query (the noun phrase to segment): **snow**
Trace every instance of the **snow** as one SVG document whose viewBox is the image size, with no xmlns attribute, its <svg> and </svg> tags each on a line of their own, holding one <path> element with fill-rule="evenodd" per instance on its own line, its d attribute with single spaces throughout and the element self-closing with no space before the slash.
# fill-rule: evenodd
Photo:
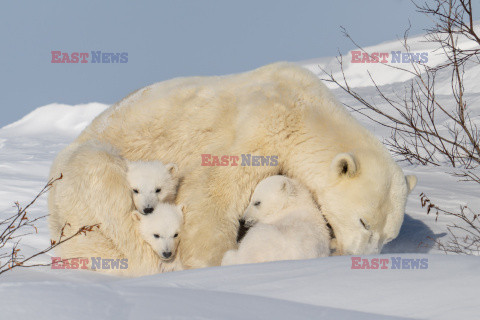
<svg viewBox="0 0 480 320">
<path fill-rule="evenodd" d="M 343 55 L 343 69 L 345 76 L 349 81 L 350 88 L 371 87 L 372 83 L 368 75 L 367 71 L 371 73 L 376 83 L 380 86 L 392 84 L 399 84 L 413 78 L 414 75 L 395 68 L 403 68 L 413 72 L 413 66 L 409 63 L 394 63 L 392 59 L 392 51 L 405 53 L 406 51 L 403 45 L 403 39 L 400 39 L 362 48 L 367 53 L 388 53 L 387 63 L 352 63 L 352 51 L 359 51 L 359 48 L 354 49 Z M 411 53 L 428 53 L 428 62 L 425 64 L 431 67 L 436 66 L 446 61 L 445 55 L 443 53 L 435 43 L 425 41 L 425 35 L 411 36 L 408 41 Z M 338 80 L 342 80 L 343 77 L 336 57 L 321 58 L 299 62 L 304 66 L 324 79 L 323 69 L 332 74 Z M 465 79 L 465 90 L 470 93 L 480 93 L 480 87 L 477 85 L 480 74 L 480 67 L 477 62 L 468 65 L 466 70 Z M 437 81 L 441 83 L 438 92 L 450 90 L 449 74 L 446 72 L 440 72 Z M 458 38 L 458 46 L 465 50 L 474 48 L 479 45 L 474 41 L 464 38 Z M 480 25 L 478 22 L 474 28 L 480 31 Z M 336 88 L 335 84 L 326 84 L 331 88 Z"/>
<path fill-rule="evenodd" d="M 124 279 L 104 276 L 86 271 L 72 271 L 42 272 L 38 270 L 25 270 L 10 273 L 0 285 L 2 314 L 6 319 L 10 316 L 30 315 L 32 310 L 42 310 L 34 315 L 36 319 L 50 319 L 64 316 L 70 319 L 83 319 L 91 317 L 98 319 L 139 319 L 143 317 L 159 319 L 201 319 L 372 319 L 396 319 L 415 318 L 452 319 L 453 314 L 460 319 L 471 319 L 476 310 L 476 294 L 478 290 L 473 284 L 480 280 L 480 275 L 476 271 L 480 266 L 480 260 L 473 257 L 454 257 L 433 254 L 429 258 L 429 270 L 350 270 L 350 257 L 333 257 L 304 261 L 287 261 L 254 265 L 245 265 L 168 273 L 132 279 Z M 426 255 L 403 255 L 403 257 L 423 257 Z"/>
<path fill-rule="evenodd" d="M 449 217 L 430 215 L 420 205 L 419 193 L 425 193 L 436 203 L 446 208 L 455 209 L 464 204 L 474 208 L 480 207 L 479 184 L 460 183 L 450 174 L 448 167 L 426 167 L 400 163 L 406 174 L 415 174 L 419 181 L 407 204 L 405 220 L 398 238 L 386 246 L 380 255 L 365 257 L 370 259 L 377 258 L 428 259 L 428 269 L 394 270 L 352 270 L 351 257 L 330 257 L 321 259 L 211 268 L 170 273 L 130 279 L 77 270 L 54 270 L 47 268 L 16 269 L 0 276 L 0 314 L 2 319 L 48 319 L 57 318 L 80 319 L 139 319 L 143 318 L 168 319 L 257 319 L 261 318 L 284 319 L 403 319 L 407 318 L 444 319 L 476 319 L 480 310 L 477 296 L 480 283 L 480 257 L 446 255 L 433 247 L 430 238 L 441 239 L 446 237 L 446 226 L 453 221 Z M 13 201 L 27 204 L 46 182 L 51 163 L 57 153 L 75 138 L 92 119 L 109 106 L 97 103 L 73 106 L 52 104 L 37 109 L 18 121 L 0 129 L 0 219 L 14 214 Z M 366 70 L 370 70 L 385 90 L 393 90 L 409 79 L 380 65 L 347 63 L 346 71 L 356 89 L 369 98 L 376 98 L 375 90 L 369 85 Z M 22 240 L 25 253 L 34 252 L 49 245 L 49 235 L 46 220 L 38 223 L 38 233 Z M 467 71 L 467 85 L 475 89 L 468 92 L 468 97 L 473 104 L 471 110 L 477 113 L 480 107 L 480 90 L 472 84 L 480 75 L 480 67 L 472 66 Z M 370 52 L 388 52 L 402 49 L 398 42 L 388 42 L 364 49 Z M 302 63 L 319 74 L 318 63 L 325 68 L 335 68 L 331 57 Z M 44 195 L 29 212 L 29 216 L 36 217 L 47 213 L 46 197 Z M 360 117 L 361 121 L 381 139 L 389 136 L 389 131 Z M 432 47 L 415 38 L 414 51 L 433 51 Z M 341 101 L 353 105 L 357 103 L 338 89 L 333 91 Z M 448 97 L 448 77 L 444 76 L 438 82 L 444 96 Z M 430 63 L 439 63 L 437 57 L 432 53 Z M 51 258 L 47 254 L 38 261 L 49 262 Z"/>
<path fill-rule="evenodd" d="M 60 136 L 74 138 L 89 124 L 94 117 L 107 108 L 106 105 L 99 103 L 92 103 L 72 106 L 54 103 L 36 109 L 18 121 L 8 125 L 2 128 L 2 136 L 31 136 L 40 135 L 44 137 Z"/>
</svg>

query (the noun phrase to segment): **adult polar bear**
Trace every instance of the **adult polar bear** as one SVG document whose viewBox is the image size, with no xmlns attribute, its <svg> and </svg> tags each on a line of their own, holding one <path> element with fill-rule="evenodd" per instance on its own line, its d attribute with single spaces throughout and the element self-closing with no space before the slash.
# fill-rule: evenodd
<svg viewBox="0 0 480 320">
<path fill-rule="evenodd" d="M 59 154 L 52 168 L 52 178 L 63 172 L 65 178 L 55 185 L 49 199 L 51 214 L 51 229 L 54 236 L 67 220 L 74 220 L 75 225 L 101 223 L 100 232 L 92 237 L 64 243 L 61 252 L 87 255 L 101 254 L 104 246 L 110 255 L 115 250 L 133 260 L 142 259 L 146 271 L 156 261 L 144 246 L 126 221 L 132 206 L 127 187 L 120 180 L 121 164 L 111 170 L 110 157 L 107 146 L 111 145 L 125 158 L 131 160 L 158 160 L 176 163 L 183 180 L 178 191 L 177 202 L 186 205 L 185 227 L 180 244 L 180 252 L 185 266 L 192 268 L 219 265 L 224 252 L 235 247 L 238 222 L 257 183 L 268 176 L 283 174 L 299 180 L 310 189 L 335 233 L 337 250 L 345 254 L 379 253 L 383 244 L 397 236 L 402 223 L 407 195 L 415 187 L 416 177 L 406 177 L 381 143 L 351 116 L 314 74 L 294 64 L 276 63 L 245 73 L 219 77 L 202 77 L 180 78 L 155 84 L 136 91 L 98 116 L 73 143 Z M 278 166 L 202 166 L 202 154 L 220 155 L 278 155 Z M 91 188 L 105 192 L 102 198 L 94 193 Z M 117 185 L 112 184 L 111 174 L 117 176 Z M 101 163 L 101 169 L 92 168 Z M 69 187 L 76 183 L 75 191 Z M 105 150 L 97 145 L 105 145 Z"/>
</svg>

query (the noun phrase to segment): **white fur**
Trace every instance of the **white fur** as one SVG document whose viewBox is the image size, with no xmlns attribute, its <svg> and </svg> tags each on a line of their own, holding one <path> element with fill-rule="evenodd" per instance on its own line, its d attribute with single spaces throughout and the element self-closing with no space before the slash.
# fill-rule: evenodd
<svg viewBox="0 0 480 320">
<path fill-rule="evenodd" d="M 335 234 L 335 248 L 337 254 L 378 254 L 384 245 L 395 238 L 398 234 L 403 220 L 403 215 L 405 208 L 405 202 L 395 200 L 400 199 L 405 199 L 415 186 L 417 179 L 413 176 L 405 176 L 399 167 L 393 162 L 386 161 L 383 154 L 376 154 L 370 151 L 357 151 L 353 153 L 341 153 L 334 157 L 330 165 L 330 169 L 325 181 L 324 192 L 318 196 L 324 213 L 336 212 L 336 215 L 326 214 L 326 218 L 332 227 Z M 382 195 L 384 201 L 372 201 L 372 195 Z"/>
<path fill-rule="evenodd" d="M 164 203 L 159 203 L 151 214 L 144 215 L 136 211 L 132 212 L 133 218 L 138 221 L 138 230 L 141 236 L 152 248 L 162 261 L 162 271 L 166 271 L 181 270 L 181 262 L 177 250 L 180 239 L 180 234 L 183 223 L 183 206 Z"/>
<path fill-rule="evenodd" d="M 174 176 L 178 170 L 176 165 L 171 163 L 165 165 L 159 161 L 127 161 L 127 180 L 130 186 L 135 206 L 138 211 L 144 214 L 149 214 L 155 209 L 158 203 L 169 201 L 173 201 L 176 194 L 177 180 Z"/>
<path fill-rule="evenodd" d="M 238 250 L 227 251 L 222 261 L 222 265 L 253 263 L 282 260 L 288 260 L 307 259 L 328 256 L 330 252 L 329 247 L 330 238 L 328 229 L 321 213 L 314 202 L 311 195 L 307 189 L 299 183 L 286 177 L 277 175 L 262 180 L 256 187 L 244 216 L 247 225 L 253 225 L 240 243 Z"/>
<path fill-rule="evenodd" d="M 119 157 L 129 160 L 158 160 L 175 163 L 182 169 L 179 174 L 183 179 L 175 200 L 185 204 L 188 210 L 179 250 L 186 269 L 219 265 L 225 252 L 236 247 L 238 221 L 249 202 L 249 196 L 259 181 L 269 176 L 283 174 L 298 180 L 310 190 L 336 235 L 337 253 L 356 254 L 378 253 L 384 244 L 397 236 L 402 224 L 407 195 L 415 185 L 415 179 L 406 177 L 381 142 L 355 119 L 334 97 L 316 75 L 295 64 L 276 63 L 246 73 L 220 77 L 194 77 L 174 79 L 143 88 L 99 115 L 76 140 L 59 154 L 53 164 L 50 177 L 55 178 L 62 173 L 64 178 L 53 186 L 49 194 L 50 226 L 53 235 L 58 235 L 67 220 L 73 232 L 83 225 L 101 223 L 100 232 L 95 238 L 87 236 L 66 242 L 55 251 L 64 258 L 83 256 L 120 254 L 129 259 L 129 274 L 150 274 L 156 271 L 158 258 L 144 242 L 138 243 L 129 216 L 133 207 L 127 182 L 123 182 L 124 165 Z M 278 166 L 201 166 L 201 156 L 206 153 L 224 155 L 254 154 L 264 156 L 278 155 Z M 103 147 L 91 146 L 94 140 L 103 145 L 112 145 L 118 152 L 118 156 Z"/>
</svg>

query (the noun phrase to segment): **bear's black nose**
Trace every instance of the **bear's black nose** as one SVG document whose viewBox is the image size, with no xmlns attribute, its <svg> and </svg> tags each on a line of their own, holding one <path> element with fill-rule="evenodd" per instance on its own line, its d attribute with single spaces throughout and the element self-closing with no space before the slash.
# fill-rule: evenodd
<svg viewBox="0 0 480 320">
<path fill-rule="evenodd" d="M 144 214 L 148 214 L 152 213 L 154 209 L 152 208 L 145 208 L 144 210 Z"/>
<path fill-rule="evenodd" d="M 163 256 L 166 258 L 170 258 L 172 254 L 171 252 L 163 252 Z"/>
</svg>

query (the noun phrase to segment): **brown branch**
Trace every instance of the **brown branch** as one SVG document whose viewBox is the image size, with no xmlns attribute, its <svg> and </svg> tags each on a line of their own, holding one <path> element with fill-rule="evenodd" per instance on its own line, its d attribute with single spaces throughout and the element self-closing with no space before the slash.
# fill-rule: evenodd
<svg viewBox="0 0 480 320">
<path fill-rule="evenodd" d="M 17 213 L 0 221 L 0 226 L 3 226 L 4 228 L 0 235 L 0 250 L 5 250 L 8 244 L 12 248 L 5 251 L 0 251 L 0 275 L 17 267 L 47 266 L 51 263 L 45 264 L 40 263 L 34 264 L 26 264 L 31 260 L 39 256 L 49 252 L 58 246 L 69 240 L 82 234 L 93 231 L 94 228 L 99 228 L 99 224 L 89 225 L 80 227 L 75 233 L 65 237 L 64 232 L 65 227 L 70 225 L 66 223 L 61 230 L 61 234 L 57 240 L 51 240 L 50 246 L 27 257 L 21 255 L 20 241 L 26 236 L 37 233 L 37 229 L 34 223 L 47 217 L 47 215 L 40 216 L 31 220 L 27 215 L 27 211 L 38 199 L 52 188 L 55 183 L 63 178 L 62 174 L 58 178 L 49 180 L 39 193 L 24 207 L 22 208 L 18 202 L 15 202 Z M 21 231 L 27 228 L 31 231 Z"/>
</svg>

